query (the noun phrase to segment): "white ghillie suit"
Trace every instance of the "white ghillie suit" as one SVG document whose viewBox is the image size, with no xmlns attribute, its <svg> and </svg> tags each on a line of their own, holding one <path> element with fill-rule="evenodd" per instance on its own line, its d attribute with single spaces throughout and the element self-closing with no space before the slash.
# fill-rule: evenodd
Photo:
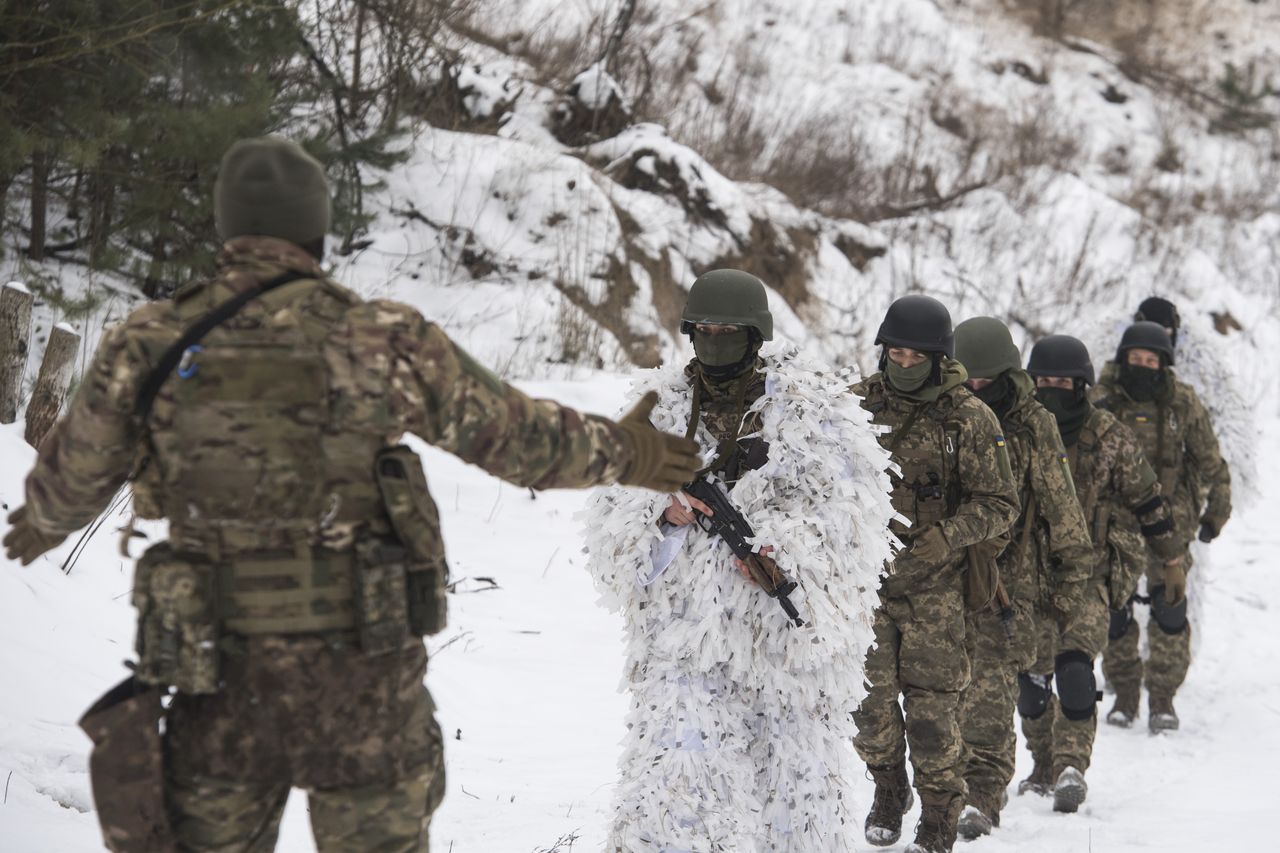
<svg viewBox="0 0 1280 853">
<path fill-rule="evenodd" d="M 692 524 L 673 563 L 655 579 L 651 549 L 662 537 L 657 520 L 670 498 L 618 487 L 595 493 L 583 513 L 590 570 L 607 606 L 624 614 L 628 634 L 624 683 L 632 696 L 609 850 L 636 853 L 787 851 L 791 853 L 839 853 L 853 850 L 862 817 L 851 799 L 851 781 L 864 772 L 850 744 L 855 730 L 850 716 L 865 694 L 863 666 L 882 567 L 891 554 L 888 458 L 877 442 L 867 414 L 847 388 L 857 377 L 800 360 L 789 347 L 765 350 L 766 391 L 749 411 L 759 411 L 769 460 L 740 479 L 729 497 L 755 529 L 755 546 L 773 545 L 778 566 L 802 586 L 791 595 L 807 625 L 794 628 L 779 605 L 738 573 L 727 545 Z M 683 432 L 691 412 L 691 388 L 679 366 L 642 375 L 632 390 L 635 398 L 652 387 L 661 395 L 651 420 L 661 429 Z M 697 437 L 708 455 L 716 441 L 700 425 Z"/>
</svg>

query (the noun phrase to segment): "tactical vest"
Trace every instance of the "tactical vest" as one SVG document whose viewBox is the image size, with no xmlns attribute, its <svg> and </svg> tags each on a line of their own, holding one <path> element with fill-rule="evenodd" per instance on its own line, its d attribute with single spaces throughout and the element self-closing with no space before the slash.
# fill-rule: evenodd
<svg viewBox="0 0 1280 853">
<path fill-rule="evenodd" d="M 870 382 L 862 406 L 872 414 L 874 423 L 890 427 L 889 431 L 880 434 L 877 439 L 900 469 L 890 473 L 892 507 L 911 522 L 908 527 L 896 519 L 890 522 L 891 530 L 905 542 L 929 525 L 950 517 L 958 511 L 961 498 L 961 484 L 959 472 L 960 423 L 951 417 L 955 405 L 945 393 L 939 400 L 907 409 L 889 405 L 883 383 Z"/>
<path fill-rule="evenodd" d="M 415 597 L 435 612 L 443 605 L 443 564 L 437 511 L 422 481 L 420 497 L 396 502 L 416 514 L 412 546 L 439 562 L 425 592 L 413 589 L 413 572 L 424 567 L 395 535 L 374 463 L 402 431 L 373 366 L 357 364 L 330 339 L 355 299 L 354 295 L 323 280 L 300 280 L 265 295 L 190 349 L 157 397 L 146 425 L 150 460 L 134 484 L 137 513 L 170 519 L 170 543 L 142 557 L 135 586 L 144 627 L 139 632 L 144 675 L 194 693 L 217 688 L 197 672 L 209 661 L 178 660 L 180 647 L 209 641 L 191 638 L 209 629 L 243 635 L 349 632 L 366 651 L 383 651 L 402 646 L 415 620 L 407 608 Z M 184 329 L 226 297 L 225 288 L 197 284 L 175 298 L 176 327 Z M 152 365 L 175 338 L 174 329 L 163 329 L 142 341 Z"/>
</svg>

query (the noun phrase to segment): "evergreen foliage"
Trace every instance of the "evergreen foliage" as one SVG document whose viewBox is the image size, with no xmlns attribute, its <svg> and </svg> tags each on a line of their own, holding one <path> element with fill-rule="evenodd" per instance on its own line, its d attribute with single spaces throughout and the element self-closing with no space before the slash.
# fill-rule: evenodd
<svg viewBox="0 0 1280 853">
<path fill-rule="evenodd" d="M 0 151 L 0 226 L 4 251 L 18 249 L 37 262 L 50 257 L 126 274 L 148 297 L 164 296 L 177 284 L 208 269 L 217 246 L 210 191 L 222 153 L 238 138 L 279 132 L 301 142 L 327 166 L 335 189 L 335 226 L 341 251 L 351 251 L 366 220 L 362 202 L 372 169 L 389 167 L 400 155 L 394 143 L 405 108 L 437 57 L 436 38 L 442 22 L 462 4 L 455 0 L 0 0 Z"/>
</svg>

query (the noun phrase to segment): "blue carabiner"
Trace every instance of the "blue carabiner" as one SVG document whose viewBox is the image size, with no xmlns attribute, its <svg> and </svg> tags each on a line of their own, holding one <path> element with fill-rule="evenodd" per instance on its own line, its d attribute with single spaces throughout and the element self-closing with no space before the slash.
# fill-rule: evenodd
<svg viewBox="0 0 1280 853">
<path fill-rule="evenodd" d="M 189 347 L 185 350 L 177 370 L 179 377 L 183 379 L 188 379 L 196 375 L 198 371 L 198 366 L 193 357 L 204 350 L 202 346 L 197 344 Z"/>
</svg>

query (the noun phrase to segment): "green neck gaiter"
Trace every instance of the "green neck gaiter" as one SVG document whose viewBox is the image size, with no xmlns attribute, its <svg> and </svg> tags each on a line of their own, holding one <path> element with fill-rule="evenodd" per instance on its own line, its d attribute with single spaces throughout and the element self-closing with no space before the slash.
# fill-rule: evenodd
<svg viewBox="0 0 1280 853">
<path fill-rule="evenodd" d="M 723 380 L 740 374 L 754 359 L 751 344 L 751 335 L 747 328 L 725 334 L 710 335 L 694 330 L 692 340 L 696 357 L 705 375 L 714 380 Z"/>
<path fill-rule="evenodd" d="M 939 386 L 930 382 L 934 366 L 931 358 L 909 368 L 903 368 L 891 360 L 886 360 L 884 371 L 888 384 L 899 394 L 910 399 L 922 401 L 936 399 L 939 393 Z"/>
<path fill-rule="evenodd" d="M 1167 379 L 1167 373 L 1163 368 L 1155 369 L 1123 363 L 1119 366 L 1119 383 L 1134 400 L 1140 402 L 1149 402 L 1154 401 L 1163 396 L 1166 389 Z"/>
<path fill-rule="evenodd" d="M 1089 413 L 1090 404 L 1083 389 L 1072 389 L 1044 387 L 1036 389 L 1036 398 L 1056 419 L 1064 445 L 1069 447 L 1076 443 Z"/>
</svg>

